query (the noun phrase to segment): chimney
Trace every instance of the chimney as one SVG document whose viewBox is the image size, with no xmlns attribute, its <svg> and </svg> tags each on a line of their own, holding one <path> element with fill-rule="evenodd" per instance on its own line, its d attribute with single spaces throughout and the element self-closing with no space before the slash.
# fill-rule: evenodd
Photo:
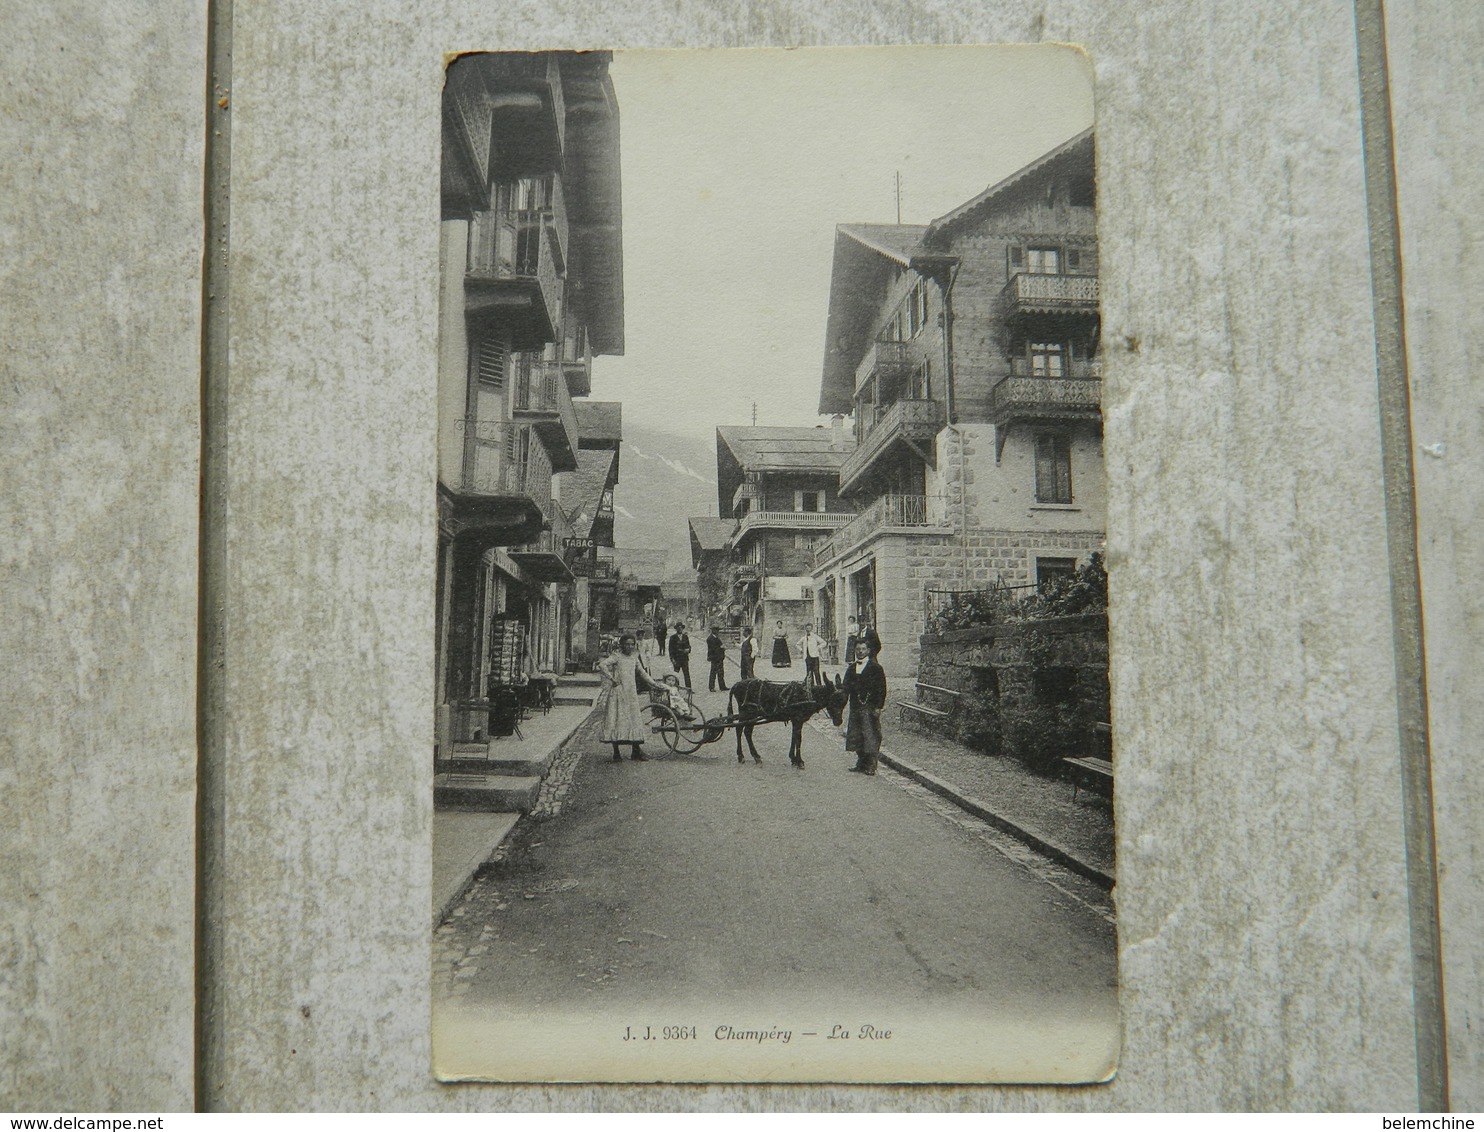
<svg viewBox="0 0 1484 1132">
<path fill-rule="evenodd" d="M 842 451 L 844 446 L 843 427 L 844 415 L 836 413 L 832 416 L 831 421 L 832 436 L 831 441 L 831 451 Z"/>
</svg>

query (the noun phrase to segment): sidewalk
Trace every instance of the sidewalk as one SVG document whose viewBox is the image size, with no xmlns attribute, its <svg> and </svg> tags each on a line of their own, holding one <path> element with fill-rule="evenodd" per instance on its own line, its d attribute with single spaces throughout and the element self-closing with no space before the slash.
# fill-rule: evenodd
<svg viewBox="0 0 1484 1132">
<path fill-rule="evenodd" d="M 1013 758 L 989 756 L 899 722 L 900 711 L 889 704 L 883 715 L 883 762 L 1068 868 L 1111 890 L 1114 883 L 1115 844 L 1111 805 L 1107 800 L 1081 789 L 1073 801 L 1074 785 L 1033 773 Z"/>
<path fill-rule="evenodd" d="M 463 773 L 435 775 L 432 860 L 432 913 L 435 926 L 490 859 L 521 817 L 521 811 L 534 806 L 541 782 L 564 743 L 593 712 L 598 692 L 596 677 L 563 678 L 557 686 L 556 705 L 547 713 L 533 715 L 520 723 L 521 737 L 512 736 L 492 741 L 488 753 L 489 773 L 482 774 L 468 764 L 477 760 L 460 760 Z M 484 808 L 485 798 L 506 802 L 498 808 Z M 459 807 L 460 799 L 471 804 Z"/>
</svg>

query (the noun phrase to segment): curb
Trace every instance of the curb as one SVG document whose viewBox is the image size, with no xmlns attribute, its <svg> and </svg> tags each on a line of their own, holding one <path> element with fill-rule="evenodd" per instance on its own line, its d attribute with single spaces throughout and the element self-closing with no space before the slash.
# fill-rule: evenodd
<svg viewBox="0 0 1484 1132">
<path fill-rule="evenodd" d="M 492 867 L 493 860 L 515 832 L 529 819 L 529 813 L 520 813 L 515 821 L 490 851 L 489 855 L 477 864 L 454 893 L 434 915 L 433 924 L 435 929 L 447 919 L 453 908 L 464 896 L 472 884 Z M 592 710 L 581 718 L 573 727 L 552 749 L 558 756 L 572 739 L 593 717 L 604 705 L 601 693 L 593 705 Z"/>
<path fill-rule="evenodd" d="M 962 808 L 967 812 L 1020 841 L 1044 856 L 1091 881 L 1109 892 L 1116 886 L 1114 876 L 1081 860 L 1066 850 L 995 812 L 983 801 L 963 793 L 953 785 L 883 749 L 879 754 L 880 760 L 895 770 Z"/>
</svg>

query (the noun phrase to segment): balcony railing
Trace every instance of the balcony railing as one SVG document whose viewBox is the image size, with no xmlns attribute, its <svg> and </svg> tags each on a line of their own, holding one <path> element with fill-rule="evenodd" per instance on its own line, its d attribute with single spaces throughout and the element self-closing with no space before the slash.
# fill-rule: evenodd
<svg viewBox="0 0 1484 1132">
<path fill-rule="evenodd" d="M 754 480 L 744 480 L 735 490 L 732 499 L 732 513 L 735 514 L 743 499 L 756 500 L 760 497 L 758 485 Z"/>
<path fill-rule="evenodd" d="M 564 271 L 571 246 L 569 240 L 569 222 L 561 175 L 551 174 L 547 179 L 547 192 L 548 202 L 542 211 L 556 242 L 556 252 L 559 260 L 558 269 Z"/>
<path fill-rule="evenodd" d="M 578 429 L 576 413 L 567 389 L 564 371 L 559 363 L 532 359 L 519 364 L 515 371 L 513 408 L 516 418 L 530 423 L 549 453 L 554 472 L 570 471 L 577 469 Z"/>
<path fill-rule="evenodd" d="M 734 584 L 744 584 L 758 580 L 761 576 L 761 567 L 756 563 L 738 563 L 732 567 L 732 579 Z"/>
<path fill-rule="evenodd" d="M 801 511 L 752 511 L 742 517 L 732 537 L 735 544 L 748 532 L 758 529 L 777 529 L 797 531 L 813 531 L 836 530 L 852 520 L 853 513 Z"/>
<path fill-rule="evenodd" d="M 551 505 L 551 474 L 544 461 L 519 462 L 510 459 L 519 425 L 508 421 L 488 421 L 469 416 L 460 419 L 458 426 L 463 436 L 463 465 L 458 494 L 480 496 L 525 495 L 544 511 Z"/>
<path fill-rule="evenodd" d="M 1097 275 L 1057 275 L 1020 272 L 1013 276 L 1006 285 L 1005 292 L 1006 299 L 1014 313 L 1075 313 L 1097 315 L 1099 300 L 1099 281 Z"/>
<path fill-rule="evenodd" d="M 563 336 L 560 352 L 560 359 L 570 394 L 576 396 L 587 396 L 591 390 L 591 354 L 585 328 L 570 313 L 564 316 Z"/>
<path fill-rule="evenodd" d="M 994 423 L 1003 424 L 1019 419 L 1044 418 L 1084 418 L 1097 416 L 1100 411 L 1101 381 L 1098 377 L 1026 377 L 1013 375 L 1000 380 L 992 389 L 991 412 Z"/>
<path fill-rule="evenodd" d="M 889 406 L 864 436 L 856 449 L 842 464 L 839 476 L 841 491 L 849 490 L 896 441 L 903 440 L 919 443 L 932 441 L 945 424 L 944 406 L 939 402 L 930 400 L 901 400 Z"/>
<path fill-rule="evenodd" d="M 463 437 L 463 463 L 460 493 L 470 495 L 493 495 L 504 494 L 506 490 L 506 454 L 510 441 L 510 424 L 503 421 L 483 421 L 471 416 L 460 420 L 459 427 Z"/>
<path fill-rule="evenodd" d="M 545 209 L 476 213 L 471 232 L 465 284 L 471 293 L 470 311 L 476 314 L 481 306 L 476 296 L 488 295 L 493 305 L 501 305 L 506 289 L 524 297 L 535 307 L 535 321 L 526 336 L 544 342 L 552 341 L 561 316 L 561 283 L 552 247 L 551 221 Z M 519 317 L 512 308 L 511 317 Z"/>
<path fill-rule="evenodd" d="M 562 538 L 555 531 L 542 531 L 526 544 L 510 548 L 509 552 L 512 559 L 519 564 L 526 575 L 540 582 L 564 582 L 573 580 L 573 572 L 567 565 Z"/>
<path fill-rule="evenodd" d="M 875 374 L 879 380 L 889 381 L 901 378 L 910 373 L 913 363 L 905 342 L 876 340 L 858 366 L 853 380 L 856 391 Z"/>
<path fill-rule="evenodd" d="M 947 529 L 947 524 L 928 520 L 925 497 L 890 494 L 879 497 L 842 527 L 830 538 L 815 548 L 814 563 L 817 568 L 862 542 L 876 532 L 884 529 L 909 528 Z"/>
</svg>

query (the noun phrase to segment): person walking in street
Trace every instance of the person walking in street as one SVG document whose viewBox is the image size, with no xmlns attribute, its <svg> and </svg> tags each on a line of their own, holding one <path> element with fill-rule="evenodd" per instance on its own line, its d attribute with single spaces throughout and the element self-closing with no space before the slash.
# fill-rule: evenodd
<svg viewBox="0 0 1484 1132">
<path fill-rule="evenodd" d="M 742 628 L 742 637 L 739 654 L 740 679 L 744 680 L 755 679 L 755 669 L 757 645 L 751 625 Z"/>
<path fill-rule="evenodd" d="M 874 776 L 877 771 L 882 736 L 881 713 L 886 704 L 887 686 L 884 671 L 877 659 L 883 645 L 874 629 L 866 628 L 861 635 L 856 663 L 846 670 L 843 685 L 849 696 L 849 712 L 846 731 L 846 750 L 857 754 L 857 763 L 849 770 Z"/>
<path fill-rule="evenodd" d="M 644 761 L 648 758 L 641 749 L 648 732 L 642 711 L 639 689 L 663 691 L 663 687 L 650 676 L 638 654 L 635 635 L 626 633 L 620 638 L 618 651 L 599 661 L 597 667 L 609 691 L 599 735 L 600 741 L 612 747 L 612 762 L 622 762 L 620 746 L 628 744 L 632 761 Z"/>
<path fill-rule="evenodd" d="M 690 640 L 684 622 L 678 620 L 675 624 L 675 632 L 670 638 L 668 647 L 671 664 L 677 674 L 683 676 L 685 688 L 691 689 L 693 685 L 689 670 Z"/>
<path fill-rule="evenodd" d="M 725 649 L 717 627 L 712 625 L 706 641 L 707 649 L 707 657 L 710 667 L 708 678 L 708 691 L 727 691 L 724 668 Z"/>
<path fill-rule="evenodd" d="M 784 623 L 781 619 L 777 624 L 773 637 L 771 663 L 774 668 L 784 668 L 791 667 L 792 661 Z"/>
<path fill-rule="evenodd" d="M 803 636 L 799 639 L 799 651 L 805 662 L 806 671 L 805 683 L 811 685 L 822 685 L 826 682 L 820 670 L 825 642 L 815 631 L 812 624 L 805 624 Z"/>
</svg>

